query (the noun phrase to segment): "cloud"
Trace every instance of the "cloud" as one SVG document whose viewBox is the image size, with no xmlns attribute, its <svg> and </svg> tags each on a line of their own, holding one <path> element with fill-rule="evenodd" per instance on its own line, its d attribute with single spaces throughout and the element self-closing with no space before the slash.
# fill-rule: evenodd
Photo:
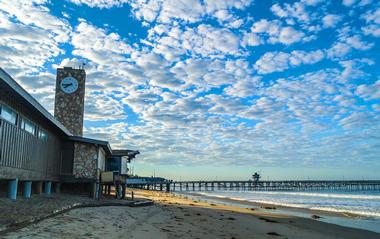
<svg viewBox="0 0 380 239">
<path fill-rule="evenodd" d="M 261 57 L 257 60 L 254 66 L 258 73 L 262 74 L 266 74 L 278 71 L 283 71 L 291 67 L 295 67 L 304 64 L 313 64 L 318 62 L 322 60 L 325 56 L 324 52 L 320 50 L 308 52 L 304 51 L 292 51 L 291 53 L 279 52 L 267 52 Z"/>
<path fill-rule="evenodd" d="M 88 5 L 89 7 L 106 8 L 116 7 L 120 7 L 125 3 L 129 1 L 127 0 L 66 0 L 75 4 L 82 5 Z"/>
<path fill-rule="evenodd" d="M 71 27 L 66 21 L 50 15 L 49 10 L 43 6 L 47 1 L 31 1 L 27 2 L 23 1 L 0 1 L 0 15 L 1 19 L 0 24 L 0 48 L 2 53 L 0 57 L 0 61 L 4 67 L 14 75 L 36 73 L 38 69 L 44 66 L 47 62 L 65 51 L 60 48 L 60 44 L 68 41 L 71 33 Z"/>
<path fill-rule="evenodd" d="M 224 58 L 228 55 L 239 55 L 240 53 L 239 46 L 240 48 L 240 37 L 228 29 L 222 28 L 217 28 L 210 25 L 202 24 L 194 28 L 187 27 L 184 29 L 177 27 L 173 27 L 167 30 L 167 32 L 162 32 L 163 27 L 158 27 L 154 29 L 159 31 L 158 32 L 154 31 L 151 32 L 150 40 L 154 43 L 151 44 L 154 46 L 153 51 L 164 56 L 168 61 L 176 60 L 181 55 L 188 53 L 191 55 L 198 57 Z"/>
<path fill-rule="evenodd" d="M 49 110 L 52 112 L 54 99 L 55 79 L 55 75 L 45 71 L 45 67 L 66 51 L 61 46 L 69 40 L 72 29 L 67 21 L 52 15 L 48 8 L 44 6 L 49 2 L 44 0 L 36 1 L 18 1 L 0 1 L 0 65 L 4 69 L 45 106 Z"/>
<path fill-rule="evenodd" d="M 224 91 L 226 94 L 231 96 L 243 98 L 247 97 L 254 96 L 256 95 L 261 85 L 261 78 L 259 77 L 251 77 L 253 78 L 248 78 L 239 80 L 231 86 L 227 87 Z"/>
<path fill-rule="evenodd" d="M 75 31 L 73 34 L 71 42 L 75 49 L 73 54 L 83 56 L 92 59 L 93 62 L 98 63 L 103 63 L 114 60 L 120 54 L 127 54 L 131 52 L 131 47 L 122 40 L 118 34 L 114 33 L 107 34 L 103 29 L 100 29 L 93 26 L 84 21 L 77 26 Z"/>
<path fill-rule="evenodd" d="M 235 9 L 241 10 L 247 7 L 251 4 L 252 0 L 239 0 L 235 1 L 227 0 L 213 1 L 205 0 L 207 1 L 191 0 L 165 0 L 153 1 L 133 0 L 130 4 L 137 19 L 143 20 L 148 24 L 156 21 L 160 23 L 171 24 L 176 21 L 182 21 L 188 23 L 193 23 L 200 22 L 205 16 L 215 18 L 222 22 L 230 20 L 231 24 L 238 19 L 230 16 L 230 12 Z"/>
<path fill-rule="evenodd" d="M 347 7 L 349 7 L 353 5 L 358 1 L 356 0 L 342 0 L 342 4 Z"/>
<path fill-rule="evenodd" d="M 139 149 L 142 153 L 139 158 L 142 162 L 165 165 L 251 165 L 258 166 L 299 165 L 315 167 L 353 164 L 377 160 L 379 140 L 373 136 L 378 133 L 379 81 L 373 81 L 377 62 L 377 43 L 374 39 L 378 26 L 376 5 L 361 0 L 337 13 L 328 11 L 334 3 L 318 0 L 302 0 L 290 3 L 262 3 L 266 8 L 260 16 L 254 13 L 261 10 L 258 5 L 247 0 L 159 1 L 136 0 L 128 1 L 89 1 L 71 0 L 75 5 L 70 4 L 60 9 L 49 10 L 56 6 L 48 1 L 0 1 L 0 49 L 2 53 L 0 61 L 24 86 L 48 108 L 52 108 L 55 77 L 51 67 L 86 64 L 87 81 L 85 136 L 111 141 L 113 148 Z M 109 23 L 107 16 L 101 23 L 85 14 L 77 22 L 72 11 L 88 10 L 86 6 L 100 8 L 96 10 L 103 18 L 110 10 L 104 8 L 121 7 L 115 10 L 134 17 L 132 29 L 119 30 L 123 23 Z M 323 28 L 337 32 L 325 38 Z M 72 18 L 62 18 L 62 12 L 69 14 Z"/>
<path fill-rule="evenodd" d="M 323 16 L 322 22 L 323 20 L 323 26 L 326 28 L 332 28 L 336 26 L 342 19 L 342 16 L 337 15 L 333 14 L 329 14 L 324 17 Z"/>
<path fill-rule="evenodd" d="M 277 3 L 273 5 L 272 4 L 271 10 L 274 14 L 281 18 L 292 18 L 304 23 L 309 23 L 310 19 L 310 16 L 308 12 L 304 3 L 300 1 L 301 2 L 297 2 L 292 5 L 285 3 L 283 7 L 279 4 Z"/>
<path fill-rule="evenodd" d="M 355 93 L 366 100 L 369 100 L 380 99 L 380 80 L 378 80 L 372 84 L 368 85 L 359 85 L 356 90 Z"/>
<path fill-rule="evenodd" d="M 264 19 L 254 23 L 251 29 L 251 33 L 256 35 L 251 35 L 251 39 L 253 37 L 257 39 L 252 41 L 254 46 L 259 41 L 258 37 L 261 37 L 261 39 L 266 39 L 267 42 L 271 44 L 280 43 L 288 45 L 301 41 L 305 37 L 304 33 L 293 28 L 289 26 L 283 27 L 280 21 L 276 20 L 271 21 Z"/>
<path fill-rule="evenodd" d="M 365 51 L 370 49 L 374 47 L 374 43 L 368 42 L 364 40 L 363 39 L 361 35 L 357 34 L 353 34 L 351 33 L 351 29 L 347 27 L 340 29 L 340 31 L 339 36 L 336 42 L 328 49 L 327 50 L 327 54 L 329 58 L 335 59 L 339 59 L 343 58 L 353 51 L 354 50 Z"/>
<path fill-rule="evenodd" d="M 370 10 L 363 14 L 362 17 L 366 21 L 367 25 L 362 27 L 362 31 L 363 31 L 365 35 L 371 35 L 375 37 L 380 37 L 380 7 L 375 8 L 377 9 Z"/>
</svg>

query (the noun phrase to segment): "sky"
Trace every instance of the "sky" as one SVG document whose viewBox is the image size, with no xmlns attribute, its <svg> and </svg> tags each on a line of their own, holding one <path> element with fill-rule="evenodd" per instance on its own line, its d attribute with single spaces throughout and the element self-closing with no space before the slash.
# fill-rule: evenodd
<svg viewBox="0 0 380 239">
<path fill-rule="evenodd" d="M 77 66 L 84 62 L 87 75 L 84 136 L 110 141 L 113 148 L 135 149 L 141 152 L 131 166 L 134 172 L 143 176 L 155 175 L 177 180 L 220 179 L 248 180 L 254 172 L 259 171 L 264 179 L 380 179 L 380 26 L 380 2 L 375 0 L 302 0 L 296 1 L 248 0 L 13 0 L 0 0 L 0 67 L 7 71 L 45 107 L 53 114 L 56 67 Z"/>
</svg>

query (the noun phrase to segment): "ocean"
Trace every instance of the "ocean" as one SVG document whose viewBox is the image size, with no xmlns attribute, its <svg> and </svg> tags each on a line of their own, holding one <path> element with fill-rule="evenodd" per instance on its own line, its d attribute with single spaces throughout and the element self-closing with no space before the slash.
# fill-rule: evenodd
<svg viewBox="0 0 380 239">
<path fill-rule="evenodd" d="M 209 191 L 205 192 L 196 192 L 197 197 L 207 196 L 209 201 L 211 196 L 214 201 L 245 207 L 251 202 L 256 203 L 277 205 L 292 208 L 298 208 L 318 210 L 329 212 L 336 212 L 345 213 L 353 216 L 348 217 L 334 216 L 323 216 L 322 221 L 350 227 L 359 228 L 374 231 L 380 233 L 380 191 L 312 191 L 295 192 L 273 191 Z M 310 214 L 300 210 L 290 210 L 282 209 L 275 212 L 310 218 Z M 233 202 L 222 199 L 230 199 L 234 200 Z"/>
</svg>

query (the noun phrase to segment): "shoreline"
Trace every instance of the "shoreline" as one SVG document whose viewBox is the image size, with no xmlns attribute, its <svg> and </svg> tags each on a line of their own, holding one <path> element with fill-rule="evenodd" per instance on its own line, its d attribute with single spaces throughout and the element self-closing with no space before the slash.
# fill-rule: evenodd
<svg viewBox="0 0 380 239">
<path fill-rule="evenodd" d="M 357 239 L 361 238 L 380 239 L 380 234 L 365 230 L 345 227 L 316 220 L 289 215 L 279 214 L 274 209 L 268 212 L 257 207 L 239 207 L 186 198 L 185 197 L 163 192 L 128 189 L 128 196 L 133 190 L 136 200 L 147 199 L 151 200 L 155 203 L 150 206 L 134 208 L 117 206 L 113 207 L 103 207 L 74 209 L 57 216 L 50 218 L 5 235 L 4 239 L 21 238 L 37 238 L 41 239 L 60 238 L 117 238 L 150 239 L 176 239 L 180 238 L 189 239 L 199 238 L 216 239 L 237 239 L 254 238 L 271 239 L 276 238 L 307 239 Z"/>
<path fill-rule="evenodd" d="M 178 193 L 178 195 L 183 195 L 187 196 L 188 195 L 203 198 L 205 198 L 217 201 L 226 202 L 237 204 L 246 205 L 250 205 L 274 212 L 274 210 L 281 211 L 279 210 L 288 211 L 294 211 L 303 213 L 308 214 L 318 214 L 326 216 L 335 216 L 351 218 L 371 218 L 369 217 L 358 214 L 350 213 L 346 212 L 330 211 L 319 209 L 313 209 L 301 207 L 297 207 L 285 206 L 280 204 L 268 203 L 262 203 L 241 199 L 215 196 L 205 195 L 194 193 Z M 268 207 L 267 209 L 264 207 Z"/>
<path fill-rule="evenodd" d="M 178 195 L 188 197 L 186 196 L 194 197 L 198 199 L 204 200 L 216 203 L 228 204 L 234 206 L 245 208 L 251 206 L 264 212 L 295 216 L 315 220 L 314 216 L 321 217 L 316 219 L 318 220 L 327 223 L 358 229 L 362 229 L 370 231 L 377 233 L 380 233 L 380 218 L 376 218 L 369 216 L 363 216 L 363 215 L 345 212 L 331 211 L 298 207 L 285 206 L 276 204 L 262 203 L 241 199 L 214 196 L 195 193 L 186 193 L 175 193 Z"/>
<path fill-rule="evenodd" d="M 220 210 L 225 210 L 245 214 L 254 215 L 257 217 L 266 217 L 287 219 L 291 221 L 296 221 L 302 222 L 301 224 L 309 230 L 313 230 L 316 225 L 309 226 L 312 224 L 318 224 L 317 228 L 322 227 L 322 231 L 330 227 L 335 229 L 333 230 L 344 231 L 350 231 L 350 233 L 341 238 L 380 238 L 380 233 L 366 229 L 341 225 L 335 223 L 322 221 L 323 218 L 333 217 L 346 218 L 350 220 L 357 217 L 340 213 L 316 210 L 312 210 L 304 208 L 292 208 L 284 207 L 268 204 L 261 204 L 247 201 L 251 208 L 246 204 L 242 204 L 243 200 L 239 201 L 231 199 L 221 199 L 210 196 L 198 195 L 192 195 L 199 198 L 189 198 L 190 194 L 183 194 L 159 192 L 154 192 L 150 193 L 143 190 L 139 190 L 136 195 L 144 195 L 148 193 L 147 198 L 159 203 L 179 205 L 187 205 Z M 310 217 L 302 217 L 286 213 L 290 211 L 295 211 L 307 214 Z M 218 201 L 232 202 L 236 204 L 241 204 L 241 206 L 239 206 L 228 204 L 222 204 Z M 322 217 L 315 219 L 311 218 L 312 215 L 317 215 Z M 261 207 L 276 207 L 276 209 L 266 209 Z M 289 227 L 293 222 L 289 225 L 289 221 L 284 220 L 282 223 L 288 224 Z M 364 234 L 358 237 L 354 236 L 359 232 Z M 164 199 L 161 197 L 165 198 L 169 197 L 172 200 Z M 365 236 L 367 232 L 372 236 Z M 325 234 L 323 238 L 329 238 Z M 156 196 L 151 196 L 150 194 L 156 194 Z M 211 199 L 215 201 L 206 200 L 204 199 Z"/>
</svg>

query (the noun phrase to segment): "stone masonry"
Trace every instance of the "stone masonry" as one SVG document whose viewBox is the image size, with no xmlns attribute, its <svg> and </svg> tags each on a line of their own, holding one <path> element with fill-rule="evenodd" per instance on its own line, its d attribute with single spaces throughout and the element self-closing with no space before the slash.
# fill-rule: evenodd
<svg viewBox="0 0 380 239">
<path fill-rule="evenodd" d="M 92 144 L 89 144 L 76 142 L 74 145 L 74 154 L 73 173 L 74 177 L 79 179 L 98 179 L 97 165 L 98 155 L 98 147 Z"/>
<path fill-rule="evenodd" d="M 85 83 L 86 75 L 84 69 L 62 68 L 57 69 L 56 89 L 55 104 L 55 108 L 54 115 L 73 135 L 78 136 L 82 136 L 83 134 L 84 102 L 85 96 Z M 69 94 L 62 91 L 60 85 L 62 80 L 69 76 L 74 77 L 78 82 L 78 88 L 76 92 Z"/>
</svg>

